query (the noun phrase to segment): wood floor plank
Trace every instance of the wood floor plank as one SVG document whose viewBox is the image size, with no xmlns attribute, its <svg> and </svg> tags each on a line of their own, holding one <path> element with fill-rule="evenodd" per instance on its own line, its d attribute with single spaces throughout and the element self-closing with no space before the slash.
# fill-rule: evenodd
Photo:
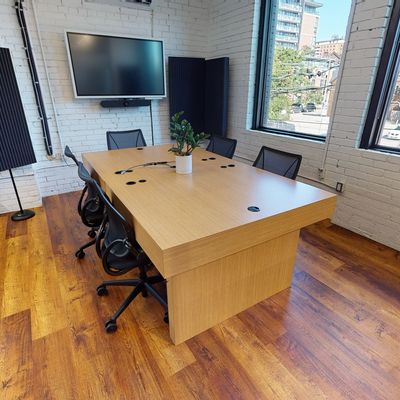
<svg viewBox="0 0 400 400">
<path fill-rule="evenodd" d="M 51 243 L 47 226 L 47 221 L 46 216 L 43 210 L 38 210 L 35 218 L 29 220 L 27 241 L 28 267 L 30 271 L 31 280 L 30 285 L 30 299 L 32 303 L 30 307 L 32 315 L 32 337 L 35 339 L 45 336 L 56 331 L 67 327 L 67 322 L 65 309 L 59 286 L 59 282 L 57 274 L 55 260 L 52 251 Z"/>
<path fill-rule="evenodd" d="M 216 335 L 215 330 L 211 329 L 187 341 L 189 347 L 195 356 L 198 363 L 202 368 L 201 373 L 213 390 L 217 398 L 242 398 L 244 399 L 261 398 L 265 397 L 262 389 L 259 385 L 255 386 L 253 383 L 251 370 L 244 368 L 225 345 L 223 341 Z"/>
<path fill-rule="evenodd" d="M 163 309 L 155 299 L 148 299 L 141 299 L 129 310 L 132 315 L 131 318 L 135 318 L 140 328 L 145 336 L 152 353 L 157 354 L 157 361 L 162 372 L 167 380 L 172 376 L 197 361 L 185 342 L 176 346 L 171 342 L 168 325 L 160 318 L 163 314 Z"/>
<path fill-rule="evenodd" d="M 16 236 L 5 241 L 5 249 L 6 259 L 4 265 L 2 286 L 3 292 L 1 307 L 0 312 L 0 317 L 4 317 L 29 309 L 31 304 L 31 286 L 32 270 L 29 264 L 28 245 L 27 238 L 23 236 Z"/>
<path fill-rule="evenodd" d="M 288 399 L 295 399 L 308 397 L 311 399 L 324 398 L 323 394 L 318 388 L 314 386 L 307 380 L 298 381 L 290 372 L 269 349 L 269 345 L 264 345 L 245 325 L 242 321 L 237 318 L 232 318 L 222 323 L 218 328 L 213 328 L 236 360 L 240 363 L 242 367 L 250 372 L 252 378 L 258 382 L 265 398 Z M 285 381 L 285 385 L 281 385 L 281 380 Z M 248 368 L 251 364 L 252 368 Z"/>
<path fill-rule="evenodd" d="M 290 292 L 284 294 L 290 298 L 290 304 L 282 295 L 271 300 L 280 307 L 280 312 L 286 313 L 287 317 L 288 330 L 294 331 L 299 341 L 318 357 L 322 363 L 325 363 L 326 368 L 331 369 L 344 381 L 346 385 L 353 388 L 359 398 L 373 396 L 380 399 L 393 398 L 399 393 L 396 385 L 388 385 L 389 382 L 393 382 L 381 368 L 379 363 L 375 365 L 374 361 L 364 347 L 351 346 L 351 334 L 346 338 L 347 333 L 339 318 L 332 321 L 328 320 L 323 314 L 320 305 L 310 303 L 305 295 L 292 288 Z M 312 331 L 309 325 L 312 320 Z"/>
<path fill-rule="evenodd" d="M 1 214 L 0 217 L 0 249 L 3 250 L 3 246 L 5 242 L 6 238 L 7 226 L 8 222 L 9 214 Z M 3 251 L 0 251 L 0 255 L 2 252 Z"/>
<path fill-rule="evenodd" d="M 33 389 L 33 394 L 35 399 L 76 399 L 80 397 L 79 394 L 84 387 L 81 380 L 74 367 L 73 356 L 73 348 L 72 348 L 68 329 L 64 329 L 47 335 L 38 339 L 34 340 L 32 345 L 33 351 L 33 374 L 35 377 L 35 383 Z M 71 366 L 66 369 L 65 366 Z"/>
<path fill-rule="evenodd" d="M 358 261 L 362 264 L 373 264 L 377 270 L 387 270 L 392 272 L 397 275 L 399 271 L 400 261 L 400 252 L 361 236 L 353 233 L 345 229 L 324 221 L 309 227 L 303 231 L 302 239 L 308 242 L 317 239 L 315 243 L 323 248 L 326 253 L 335 255 L 345 261 L 347 260 Z"/>
<path fill-rule="evenodd" d="M 32 342 L 31 331 L 30 312 L 27 310 L 0 319 L 0 397 L 4 400 L 27 399 L 33 399 L 32 392 L 34 384 L 33 366 L 32 357 Z"/>
<path fill-rule="evenodd" d="M 353 355 L 353 358 L 359 362 L 367 370 L 369 369 L 374 370 L 378 366 L 379 374 L 384 382 L 386 379 L 389 383 L 394 379 L 400 381 L 399 369 L 397 365 L 399 360 L 396 354 L 396 350 L 397 346 L 392 343 L 386 343 L 382 345 L 372 337 L 362 334 L 358 327 L 350 323 L 346 319 L 341 316 L 339 312 L 330 310 L 304 290 L 300 290 L 297 294 L 302 297 L 302 303 L 309 312 L 319 314 L 313 318 L 317 324 L 325 328 L 324 331 L 334 338 L 339 338 L 342 346 L 347 349 L 348 353 Z M 360 355 L 358 351 L 354 353 L 354 348 L 361 349 L 363 353 Z M 340 300 L 338 299 L 338 309 L 340 306 Z"/>
<path fill-rule="evenodd" d="M 179 400 L 256 399 L 398 400 L 400 396 L 400 361 L 398 354 L 400 343 L 400 253 L 326 222 L 319 223 L 302 230 L 292 287 L 255 306 L 178 346 L 174 346 L 170 340 L 168 326 L 162 321 L 163 309 L 155 299 L 138 297 L 119 319 L 117 333 L 110 335 L 105 333 L 104 324 L 127 295 L 129 288 L 110 288 L 108 296 L 97 297 L 96 286 L 110 277 L 105 273 L 93 247 L 87 249 L 85 259 L 77 260 L 74 255 L 77 248 L 90 239 L 76 211 L 79 192 L 46 198 L 34 217 L 18 226 L 9 222 L 9 215 L 0 215 L 0 398 L 11 399 L 175 399 Z M 137 276 L 134 269 L 125 278 Z"/>
<path fill-rule="evenodd" d="M 219 388 L 211 383 L 209 376 L 204 374 L 203 366 L 199 363 L 196 362 L 191 364 L 177 373 L 171 378 L 170 383 L 172 385 L 175 395 L 175 399 L 184 399 L 209 400 L 213 400 L 221 398 L 219 394 Z M 227 395 L 225 398 L 232 398 Z"/>
<path fill-rule="evenodd" d="M 288 290 L 270 299 L 259 304 L 258 316 L 261 319 L 268 315 L 267 319 L 275 319 L 277 323 L 281 324 L 286 333 L 276 339 L 273 343 L 274 347 L 270 347 L 271 343 L 268 333 L 266 336 L 264 330 L 253 330 L 253 334 L 273 352 L 275 346 L 281 354 L 276 358 L 285 359 L 286 363 L 290 361 L 292 367 L 294 362 L 306 375 L 311 381 L 317 381 L 320 389 L 331 399 L 338 399 L 342 398 L 351 399 L 358 399 L 351 387 L 345 385 L 341 378 L 331 369 L 324 364 L 321 355 L 325 353 L 315 352 L 315 346 L 318 350 L 324 346 L 318 346 L 318 342 L 312 339 L 308 340 L 313 334 L 312 325 L 306 321 L 299 323 L 286 313 L 286 308 L 291 305 L 290 299 L 287 294 Z M 273 299 L 279 299 L 280 305 L 276 304 Z M 327 350 L 326 357 L 329 357 L 330 353 Z M 275 355 L 280 354 L 275 351 Z M 292 369 L 289 370 L 293 373 Z"/>
<path fill-rule="evenodd" d="M 313 388 L 310 390 L 311 398 L 332 400 L 347 399 L 354 398 L 346 389 L 344 384 L 339 377 L 331 371 L 324 369 L 319 360 L 298 342 L 288 332 L 274 342 L 267 345 L 268 349 L 275 357 L 300 383 L 305 382 Z"/>
<path fill-rule="evenodd" d="M 6 238 L 7 239 L 8 239 L 20 236 L 25 236 L 27 232 L 27 221 L 13 221 L 11 218 L 11 214 L 9 214 L 9 218 L 7 219 Z"/>
<path fill-rule="evenodd" d="M 3 300 L 5 289 L 4 287 L 7 268 L 6 269 L 7 255 L 7 241 L 5 237 L 7 223 L 8 215 L 4 214 L 0 216 L 0 319 L 2 315 L 3 306 L 4 308 Z"/>
<path fill-rule="evenodd" d="M 315 278 L 336 291 L 340 293 L 351 301 L 377 312 L 384 310 L 391 313 L 397 321 L 400 316 L 398 306 L 392 303 L 394 299 L 389 297 L 383 298 L 381 293 L 377 293 L 374 288 L 367 284 L 366 285 L 350 274 L 346 274 L 343 262 L 331 272 L 327 267 L 329 264 L 325 263 L 321 257 L 323 250 L 304 242 L 299 245 L 297 256 L 297 267 L 307 272 Z"/>
<path fill-rule="evenodd" d="M 338 315 L 354 328 L 358 330 L 359 334 L 367 340 L 369 339 L 369 346 L 380 349 L 385 354 L 384 358 L 388 360 L 393 359 L 396 366 L 397 364 L 397 358 L 395 349 L 400 341 L 400 328 L 399 321 L 394 325 L 379 313 L 373 313 L 367 309 L 356 303 L 349 301 L 348 299 L 317 280 L 307 273 L 303 271 L 299 271 L 295 276 L 296 286 L 301 288 L 305 292 L 329 309 L 333 313 Z"/>
<path fill-rule="evenodd" d="M 263 311 L 262 304 L 257 304 L 244 312 L 240 313 L 237 317 L 253 332 L 262 332 L 263 338 L 263 343 L 267 344 L 272 343 L 281 336 L 285 334 L 286 330 L 284 324 L 275 316 Z"/>
</svg>

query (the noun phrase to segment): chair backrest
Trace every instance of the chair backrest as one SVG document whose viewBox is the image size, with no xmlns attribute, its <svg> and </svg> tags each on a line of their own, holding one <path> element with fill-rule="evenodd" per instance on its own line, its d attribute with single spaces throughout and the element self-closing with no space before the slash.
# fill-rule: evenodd
<svg viewBox="0 0 400 400">
<path fill-rule="evenodd" d="M 77 166 L 78 166 L 79 161 L 77 159 L 75 155 L 73 154 L 68 145 L 66 147 L 65 145 L 64 155 L 69 158 L 70 158 L 74 161 Z"/>
<path fill-rule="evenodd" d="M 253 166 L 291 179 L 296 179 L 300 166 L 302 160 L 302 156 L 270 148 L 263 146 L 260 151 L 253 165 Z"/>
<path fill-rule="evenodd" d="M 103 238 L 105 247 L 108 247 L 113 242 L 117 240 L 128 241 L 131 243 L 135 242 L 134 232 L 130 225 L 119 211 L 115 207 L 99 185 L 90 175 L 82 163 L 79 163 L 78 174 L 87 184 L 89 188 L 90 185 L 105 208 L 105 218 L 103 222 L 104 236 Z M 129 253 L 129 250 L 122 242 L 117 245 L 111 250 L 111 254 L 117 257 L 123 257 Z"/>
<path fill-rule="evenodd" d="M 208 151 L 215 153 L 228 158 L 232 158 L 234 154 L 236 148 L 237 142 L 237 140 L 235 139 L 226 138 L 218 136 L 212 136 L 208 145 L 207 148 Z"/>
<path fill-rule="evenodd" d="M 134 129 L 136 130 L 120 131 L 110 131 L 106 132 L 108 150 L 123 149 L 127 148 L 144 147 L 147 145 L 142 132 L 141 129 Z"/>
<path fill-rule="evenodd" d="M 83 177 L 79 175 L 79 166 L 81 163 L 76 157 L 71 150 L 68 145 L 65 146 L 64 155 L 69 158 L 73 160 L 78 167 L 78 174 L 83 181 L 85 182 L 85 186 L 80 197 L 78 204 L 78 212 L 81 217 L 82 221 L 86 226 L 93 227 L 97 226 L 97 222 L 95 220 L 88 218 L 94 214 L 101 215 L 103 211 L 103 207 L 101 203 L 99 203 L 95 188 L 91 185 L 89 185 Z"/>
<path fill-rule="evenodd" d="M 104 204 L 101 200 L 97 194 L 97 190 L 94 184 L 94 179 L 90 175 L 84 166 L 82 162 L 77 161 L 78 169 L 78 175 L 83 182 L 84 180 L 85 186 L 80 199 L 78 206 L 78 211 L 81 217 L 82 221 L 86 226 L 90 226 L 95 227 L 99 225 L 101 221 L 103 215 L 104 209 Z"/>
</svg>

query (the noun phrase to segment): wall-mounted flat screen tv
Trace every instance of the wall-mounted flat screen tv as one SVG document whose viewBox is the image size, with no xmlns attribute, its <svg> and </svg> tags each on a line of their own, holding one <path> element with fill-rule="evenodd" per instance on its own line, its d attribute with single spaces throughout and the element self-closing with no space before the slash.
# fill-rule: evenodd
<svg viewBox="0 0 400 400">
<path fill-rule="evenodd" d="M 115 36 L 80 32 L 66 31 L 66 41 L 75 97 L 80 98 L 160 98 L 166 96 L 165 81 L 164 48 L 162 40 Z"/>
</svg>

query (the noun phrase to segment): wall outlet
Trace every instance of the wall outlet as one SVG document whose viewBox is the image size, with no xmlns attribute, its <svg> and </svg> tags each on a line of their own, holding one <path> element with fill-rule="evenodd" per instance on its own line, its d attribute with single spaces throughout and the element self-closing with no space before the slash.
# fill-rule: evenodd
<svg viewBox="0 0 400 400">
<path fill-rule="evenodd" d="M 342 182 L 337 182 L 336 185 L 335 190 L 340 193 L 342 193 L 344 190 L 344 183 Z"/>
</svg>

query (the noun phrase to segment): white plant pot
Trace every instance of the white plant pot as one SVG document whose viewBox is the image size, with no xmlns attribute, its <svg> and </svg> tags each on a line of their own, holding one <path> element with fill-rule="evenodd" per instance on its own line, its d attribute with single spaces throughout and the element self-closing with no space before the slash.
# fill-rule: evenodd
<svg viewBox="0 0 400 400">
<path fill-rule="evenodd" d="M 192 173 L 192 155 L 188 155 L 190 156 L 175 156 L 176 160 L 176 173 L 181 174 L 188 174 Z"/>
</svg>

